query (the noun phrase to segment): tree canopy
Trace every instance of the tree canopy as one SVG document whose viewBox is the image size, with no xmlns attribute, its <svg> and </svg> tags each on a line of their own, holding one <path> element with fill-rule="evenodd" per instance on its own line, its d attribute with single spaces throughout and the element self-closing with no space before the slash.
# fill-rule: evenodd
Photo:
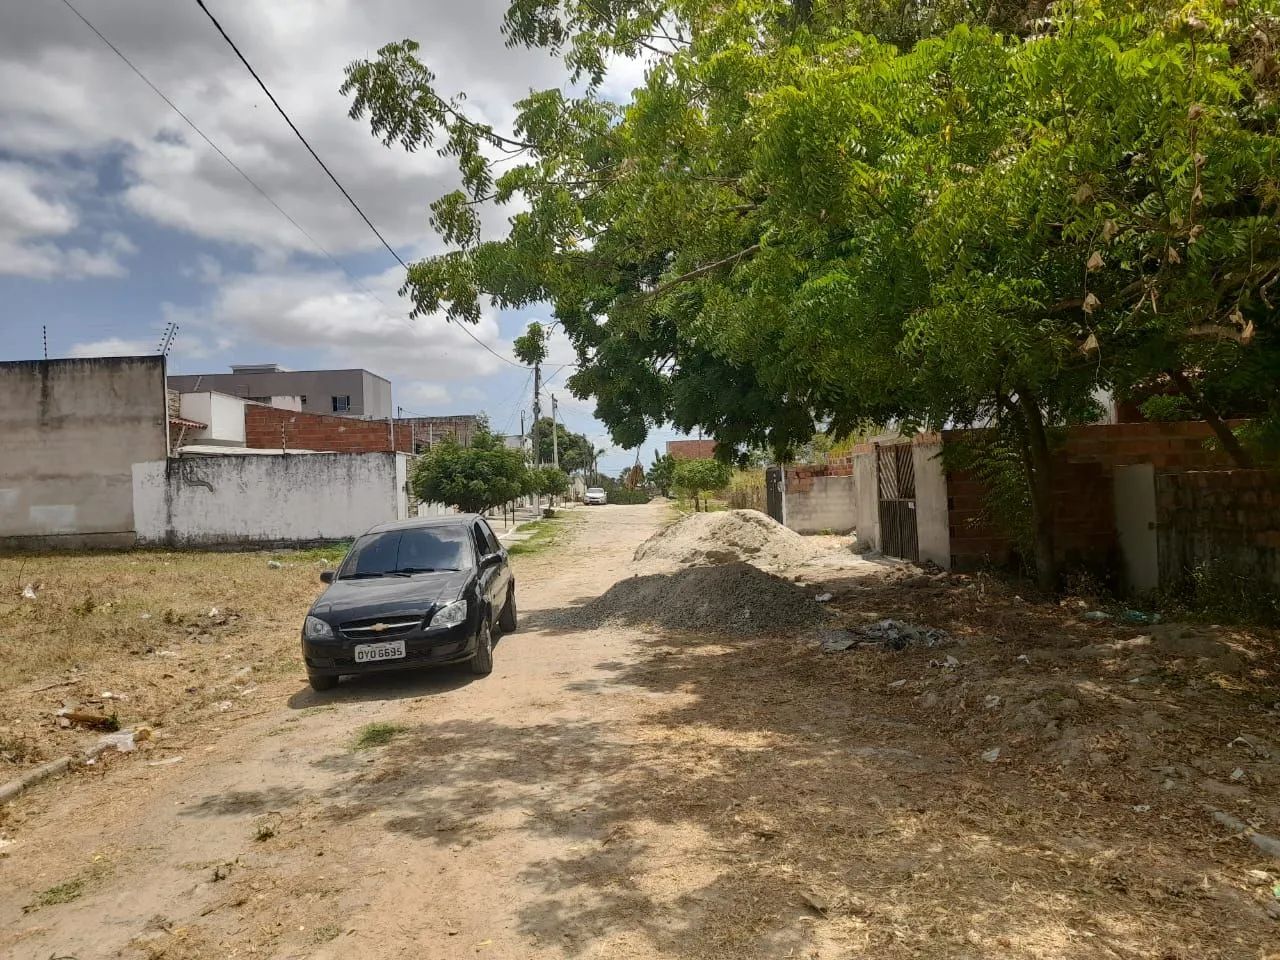
<svg viewBox="0 0 1280 960">
<path fill-rule="evenodd" d="M 474 433 L 468 446 L 460 446 L 452 436 L 438 443 L 416 461 L 411 481 L 414 492 L 422 501 L 442 503 L 453 506 L 462 511 L 479 513 L 532 492 L 529 473 L 522 452 L 506 448 L 501 438 L 484 429 Z"/>
<path fill-rule="evenodd" d="M 595 451 L 592 441 L 584 435 L 569 431 L 564 424 L 556 422 L 555 427 L 555 442 L 558 446 L 559 465 L 561 469 L 567 473 L 586 471 L 592 464 Z M 553 446 L 552 419 L 547 416 L 538 421 L 535 434 L 537 438 L 536 455 L 538 461 L 544 464 L 550 464 L 554 462 L 553 456 L 557 451 Z"/>
<path fill-rule="evenodd" d="M 673 472 L 673 487 L 679 492 L 693 499 L 696 510 L 700 499 L 704 500 L 708 494 L 724 489 L 729 484 L 732 474 L 732 467 L 722 461 L 711 459 L 676 460 Z"/>
<path fill-rule="evenodd" d="M 899 9 L 833 0 L 565 0 L 513 0 L 503 26 L 511 43 L 545 47 L 561 55 L 577 87 L 534 91 L 517 105 L 513 129 L 503 134 L 464 115 L 461 100 L 441 94 L 412 42 L 394 43 L 350 67 L 344 89 L 384 142 L 435 148 L 457 159 L 463 187 L 432 204 L 433 222 L 449 250 L 411 265 L 405 284 L 417 310 L 475 321 L 485 299 L 513 309 L 547 301 L 578 352 L 579 369 L 568 381 L 624 446 L 636 446 L 656 424 L 703 430 L 727 448 L 803 444 L 820 424 L 839 436 L 865 423 L 994 425 L 1020 453 L 1038 529 L 1037 562 L 1051 576 L 1053 549 L 1048 500 L 1054 427 L 1093 418 L 1097 389 L 1131 392 L 1167 383 L 1218 429 L 1221 444 L 1244 464 L 1251 455 L 1222 424 L 1222 410 L 1280 418 L 1280 363 L 1271 290 L 1280 273 L 1276 167 L 1280 28 L 1267 0 L 1067 0 L 1042 19 L 1027 5 L 909 5 Z M 606 62 L 617 54 L 645 58 L 645 83 L 621 104 L 599 92 Z M 490 203 L 514 205 L 506 233 L 483 238 L 479 210 Z"/>
</svg>

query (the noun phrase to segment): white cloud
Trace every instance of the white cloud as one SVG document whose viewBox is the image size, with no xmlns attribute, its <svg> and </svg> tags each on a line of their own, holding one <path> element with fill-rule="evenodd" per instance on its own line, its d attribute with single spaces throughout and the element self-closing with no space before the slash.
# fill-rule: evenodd
<svg viewBox="0 0 1280 960">
<path fill-rule="evenodd" d="M 170 308 L 166 315 L 188 330 L 222 338 L 219 348 L 233 351 L 255 345 L 255 354 L 264 354 L 263 347 L 286 349 L 308 348 L 320 352 L 325 362 L 342 367 L 362 367 L 395 380 L 398 389 L 416 389 L 421 400 L 445 400 L 447 393 L 432 394 L 433 386 L 493 374 L 504 366 L 459 327 L 440 316 L 407 319 L 408 305 L 397 296 L 398 270 L 364 278 L 360 282 L 367 292 L 358 289 L 341 273 L 300 270 L 223 276 L 209 306 L 199 309 Z M 486 312 L 478 325 L 467 327 L 476 338 L 500 354 L 510 356 L 511 346 L 501 340 L 495 315 Z"/>
<path fill-rule="evenodd" d="M 505 48 L 499 27 L 508 0 L 478 0 L 465 4 L 439 0 L 327 0 L 302 5 L 225 0 L 217 6 L 218 17 L 314 147 L 390 241 L 406 255 L 428 248 L 427 205 L 457 181 L 453 162 L 428 149 L 411 154 L 377 143 L 365 122 L 348 118 L 349 100 L 338 93 L 345 65 L 405 36 L 418 39 L 444 93 L 467 91 L 467 110 L 502 127 L 511 123 L 511 105 L 531 88 L 558 84 L 562 69 L 543 53 Z M 0 116 L 7 151 L 42 162 L 68 154 L 90 159 L 111 155 L 121 158 L 126 184 L 120 197 L 125 208 L 155 222 L 213 240 L 279 250 L 316 252 L 316 248 L 61 4 L 8 4 L 0 16 Z M 376 249 L 380 244 L 296 138 L 212 26 L 193 4 L 154 4 L 144 0 L 78 0 L 80 10 L 277 203 L 333 254 Z"/>
<path fill-rule="evenodd" d="M 113 337 L 95 341 L 74 343 L 68 355 L 73 358 L 85 358 L 109 356 L 138 356 L 156 353 L 156 343 Z"/>
<path fill-rule="evenodd" d="M 78 229 L 79 218 L 66 193 L 81 182 L 74 173 L 63 176 L 22 163 L 0 161 L 0 274 L 46 279 L 123 276 L 128 272 L 119 258 L 137 251 L 127 237 L 117 231 L 108 231 L 95 240 L 101 249 L 94 250 L 75 243 L 67 244 L 64 239 Z"/>
</svg>

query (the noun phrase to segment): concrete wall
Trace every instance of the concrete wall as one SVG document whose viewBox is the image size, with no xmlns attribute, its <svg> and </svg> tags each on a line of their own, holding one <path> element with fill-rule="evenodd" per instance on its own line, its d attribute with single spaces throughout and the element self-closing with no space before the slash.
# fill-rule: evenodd
<svg viewBox="0 0 1280 960">
<path fill-rule="evenodd" d="M 799 533 L 806 534 L 827 532 L 834 533 L 846 533 L 853 529 L 856 522 L 855 499 L 855 479 L 851 476 L 816 476 L 800 479 L 789 475 L 784 496 L 787 527 Z"/>
<path fill-rule="evenodd" d="M 132 464 L 166 457 L 168 444 L 164 359 L 160 356 L 0 362 L 0 532 L 0 548 L 35 548 L 133 545 L 135 525 L 132 489 Z"/>
<path fill-rule="evenodd" d="M 301 404 L 301 411 L 320 414 L 333 414 L 332 397 L 349 395 L 351 407 L 345 416 L 384 419 L 391 416 L 391 387 L 389 381 L 360 369 L 317 371 L 247 371 L 170 377 L 168 386 L 180 392 L 213 391 L 240 397 L 264 397 L 291 396 L 306 397 Z"/>
<path fill-rule="evenodd" d="M 407 517 L 408 509 L 404 490 L 405 456 L 389 454 L 312 454 L 285 456 L 253 455 L 162 460 L 135 464 L 132 474 L 132 490 L 139 542 L 177 546 L 293 544 L 348 539 L 360 534 L 375 524 Z"/>
<path fill-rule="evenodd" d="M 238 397 L 211 392 L 181 394 L 180 401 L 181 416 L 207 425 L 203 430 L 186 430 L 182 436 L 182 444 L 245 446 L 245 408 L 248 402 Z"/>
<path fill-rule="evenodd" d="M 941 459 L 942 443 L 940 438 L 914 442 L 912 451 L 916 494 L 916 514 L 919 560 L 932 562 L 945 569 L 951 568 L 951 553 L 949 507 L 947 481 Z"/>
</svg>

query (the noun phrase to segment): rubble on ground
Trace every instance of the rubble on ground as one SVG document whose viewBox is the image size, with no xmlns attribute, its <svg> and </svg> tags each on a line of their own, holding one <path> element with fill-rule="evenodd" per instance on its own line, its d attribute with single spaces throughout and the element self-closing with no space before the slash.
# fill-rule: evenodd
<svg viewBox="0 0 1280 960">
<path fill-rule="evenodd" d="M 844 651 L 853 648 L 873 648 L 900 651 L 912 646 L 931 648 L 951 641 L 950 635 L 939 629 L 921 626 L 892 619 L 883 619 L 867 625 L 828 632 L 820 638 L 821 650 L 827 653 Z"/>
<path fill-rule="evenodd" d="M 759 511 L 741 509 L 691 514 L 656 533 L 638 547 L 634 555 L 635 562 L 646 566 L 722 564 L 744 562 L 763 567 L 783 567 L 803 564 L 825 554 L 825 548 L 790 530 Z"/>
<path fill-rule="evenodd" d="M 696 566 L 670 573 L 637 576 L 618 582 L 603 595 L 581 607 L 559 615 L 564 626 L 595 629 L 611 623 L 642 624 L 673 630 L 702 630 L 734 634 L 791 634 L 828 621 L 831 615 L 804 591 L 788 581 L 769 574 L 749 564 L 739 562 L 705 566 Z"/>
</svg>

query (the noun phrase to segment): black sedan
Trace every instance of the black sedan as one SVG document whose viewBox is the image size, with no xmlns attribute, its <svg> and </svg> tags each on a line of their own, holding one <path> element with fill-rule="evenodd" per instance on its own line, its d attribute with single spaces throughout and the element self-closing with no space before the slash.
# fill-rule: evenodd
<svg viewBox="0 0 1280 960">
<path fill-rule="evenodd" d="M 514 631 L 517 624 L 515 582 L 504 550 L 486 521 L 478 515 L 463 514 L 395 522 L 377 525 L 356 540 L 337 570 L 323 572 L 320 579 L 329 585 L 312 606 L 302 628 L 302 650 L 310 684 L 317 692 L 334 688 L 341 676 L 466 661 L 475 674 L 490 674 L 493 664 L 493 630 Z"/>
</svg>

